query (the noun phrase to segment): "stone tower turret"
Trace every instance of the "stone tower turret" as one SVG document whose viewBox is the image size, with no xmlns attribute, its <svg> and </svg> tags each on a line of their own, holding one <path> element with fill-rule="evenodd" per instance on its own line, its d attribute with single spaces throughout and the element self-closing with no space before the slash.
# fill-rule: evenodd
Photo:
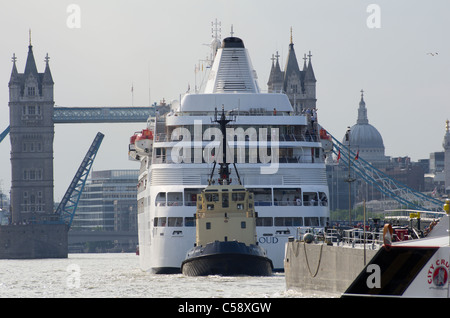
<svg viewBox="0 0 450 318">
<path fill-rule="evenodd" d="M 13 223 L 40 221 L 51 218 L 53 211 L 53 145 L 54 131 L 53 114 L 54 100 L 53 89 L 54 83 L 50 71 L 48 54 L 45 59 L 46 65 L 44 73 L 38 73 L 30 38 L 27 58 L 24 73 L 18 73 L 15 53 L 12 58 L 13 64 L 9 85 L 10 128 L 12 181 L 11 188 L 11 214 Z"/>
<path fill-rule="evenodd" d="M 272 57 L 272 66 L 268 83 L 268 93 L 285 93 L 288 97 L 294 110 L 294 112 L 299 113 L 307 109 L 316 109 L 316 80 L 311 61 L 311 51 L 308 55 L 309 59 L 308 63 L 306 62 L 307 58 L 305 53 L 303 70 L 300 69 L 295 52 L 291 27 L 291 34 L 288 55 L 284 71 L 280 70 L 278 58 L 279 56 L 277 51 L 276 58 Z"/>
</svg>

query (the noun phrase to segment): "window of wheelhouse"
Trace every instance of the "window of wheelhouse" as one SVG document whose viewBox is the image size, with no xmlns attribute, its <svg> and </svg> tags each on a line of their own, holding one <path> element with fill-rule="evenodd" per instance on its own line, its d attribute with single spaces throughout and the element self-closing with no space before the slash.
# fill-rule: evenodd
<svg viewBox="0 0 450 318">
<path fill-rule="evenodd" d="M 222 196 L 222 207 L 224 208 L 228 208 L 229 206 L 229 196 L 228 189 L 223 189 L 221 194 Z"/>
<path fill-rule="evenodd" d="M 219 193 L 216 191 L 218 190 L 206 190 L 205 196 L 206 202 L 207 210 L 214 210 L 214 207 L 215 203 L 219 201 Z"/>
</svg>

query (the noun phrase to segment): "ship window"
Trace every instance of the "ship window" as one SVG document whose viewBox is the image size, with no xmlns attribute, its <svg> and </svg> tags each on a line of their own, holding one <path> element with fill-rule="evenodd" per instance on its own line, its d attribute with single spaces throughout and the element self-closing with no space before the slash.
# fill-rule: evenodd
<svg viewBox="0 0 450 318">
<path fill-rule="evenodd" d="M 256 206 L 271 206 L 272 204 L 272 190 L 269 188 L 249 188 L 248 190 L 254 194 L 255 207 Z"/>
<path fill-rule="evenodd" d="M 196 221 L 194 217 L 185 217 L 185 226 L 188 227 L 195 227 L 196 225 Z"/>
<path fill-rule="evenodd" d="M 305 217 L 305 226 L 319 226 L 319 218 L 317 217 Z"/>
<path fill-rule="evenodd" d="M 323 192 L 319 192 L 319 205 L 324 206 L 328 206 L 328 203 L 326 194 Z"/>
<path fill-rule="evenodd" d="M 238 203 L 240 204 L 237 204 L 237 209 L 239 210 L 243 210 L 244 206 L 242 203 Z"/>
<path fill-rule="evenodd" d="M 213 210 L 214 208 L 214 204 L 207 204 L 207 210 Z"/>
<path fill-rule="evenodd" d="M 274 204 L 280 206 L 286 206 L 301 205 L 301 189 L 299 188 L 274 188 Z"/>
<path fill-rule="evenodd" d="M 273 226 L 273 218 L 271 217 L 260 217 L 256 218 L 256 226 L 262 226 L 266 227 Z"/>
<path fill-rule="evenodd" d="M 154 220 L 154 226 L 157 227 L 165 227 L 166 225 L 166 217 L 155 217 Z"/>
<path fill-rule="evenodd" d="M 328 217 L 320 217 L 320 222 L 321 226 L 328 226 Z"/>
<path fill-rule="evenodd" d="M 228 208 L 229 206 L 229 194 L 227 193 L 222 193 L 222 207 L 224 208 Z"/>
<path fill-rule="evenodd" d="M 303 221 L 301 217 L 275 217 L 275 226 L 301 226 L 303 225 Z"/>
<path fill-rule="evenodd" d="M 157 194 L 155 202 L 155 206 L 166 206 L 166 194 L 165 192 L 161 192 Z"/>
<path fill-rule="evenodd" d="M 211 223 L 210 222 L 206 222 L 206 228 L 207 230 L 211 229 Z"/>
<path fill-rule="evenodd" d="M 179 227 L 183 226 L 183 218 L 181 217 L 168 217 L 168 227 Z"/>
<path fill-rule="evenodd" d="M 202 189 L 203 188 L 187 188 L 185 189 L 184 190 L 184 195 L 185 205 L 188 206 L 195 206 L 197 201 L 197 195 L 201 193 Z"/>
<path fill-rule="evenodd" d="M 241 228 L 244 229 L 246 228 L 246 223 L 247 222 L 243 221 L 241 223 Z"/>
<path fill-rule="evenodd" d="M 245 199 L 245 192 L 240 192 L 236 193 L 232 193 L 232 201 L 244 201 Z"/>
<path fill-rule="evenodd" d="M 217 192 L 213 193 L 207 193 L 205 194 L 206 198 L 207 201 L 210 202 L 215 202 L 219 201 L 219 197 Z"/>
<path fill-rule="evenodd" d="M 182 201 L 182 193 L 180 192 L 168 192 L 167 195 L 167 201 L 168 206 L 181 206 L 183 202 Z"/>
<path fill-rule="evenodd" d="M 303 195 L 303 204 L 306 206 L 317 206 L 318 204 L 317 197 L 317 193 L 315 192 L 304 192 Z"/>
</svg>

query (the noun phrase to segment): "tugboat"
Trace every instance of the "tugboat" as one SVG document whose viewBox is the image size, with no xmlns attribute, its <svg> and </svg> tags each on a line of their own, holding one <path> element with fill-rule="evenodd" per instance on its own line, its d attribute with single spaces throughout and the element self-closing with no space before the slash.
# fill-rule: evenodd
<svg viewBox="0 0 450 318">
<path fill-rule="evenodd" d="M 272 274 L 273 266 L 272 262 L 267 256 L 266 251 L 257 244 L 256 225 L 256 214 L 254 206 L 254 195 L 241 185 L 239 174 L 234 163 L 234 166 L 239 184 L 231 186 L 229 163 L 226 163 L 226 124 L 231 121 L 225 117 L 223 106 L 221 118 L 217 120 L 217 109 L 214 122 L 221 124 L 223 159 L 219 169 L 218 185 L 214 185 L 213 176 L 216 164 L 215 160 L 207 186 L 197 197 L 197 207 L 195 216 L 196 222 L 196 242 L 193 248 L 187 252 L 186 258 L 182 263 L 182 274 L 189 276 L 203 276 L 212 275 L 233 276 L 238 275 L 261 276 L 268 276 Z"/>
</svg>

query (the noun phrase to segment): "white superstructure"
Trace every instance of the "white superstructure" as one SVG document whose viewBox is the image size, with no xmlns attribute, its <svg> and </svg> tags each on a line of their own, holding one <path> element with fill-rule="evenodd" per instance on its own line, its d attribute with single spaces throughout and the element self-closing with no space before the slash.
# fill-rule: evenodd
<svg viewBox="0 0 450 318">
<path fill-rule="evenodd" d="M 284 246 L 289 236 L 294 236 L 298 227 L 323 228 L 329 219 L 328 194 L 324 153 L 318 131 L 317 121 L 311 121 L 309 115 L 295 113 L 286 95 L 261 93 L 258 86 L 256 73 L 251 64 L 248 52 L 240 38 L 230 37 L 223 40 L 221 47 L 216 50 L 217 45 L 211 45 L 216 53 L 210 69 L 208 79 L 200 92 L 185 95 L 180 103 L 168 114 L 151 119 L 148 124 L 153 142 L 148 142 L 148 148 L 130 145 L 130 156 L 142 163 L 138 188 L 138 213 L 140 262 L 142 269 L 160 273 L 179 272 L 187 251 L 195 245 L 195 215 L 197 194 L 208 185 L 211 169 L 216 159 L 221 158 L 220 129 L 211 120 L 217 110 L 224 108 L 234 119 L 227 127 L 227 162 L 236 164 L 242 184 L 254 193 L 255 209 L 258 214 L 257 223 L 258 243 L 266 250 L 276 270 L 283 270 Z M 135 136 L 130 143 L 143 139 Z M 238 176 L 232 175 L 233 182 L 237 183 Z M 212 175 L 216 182 L 219 175 Z"/>
</svg>

